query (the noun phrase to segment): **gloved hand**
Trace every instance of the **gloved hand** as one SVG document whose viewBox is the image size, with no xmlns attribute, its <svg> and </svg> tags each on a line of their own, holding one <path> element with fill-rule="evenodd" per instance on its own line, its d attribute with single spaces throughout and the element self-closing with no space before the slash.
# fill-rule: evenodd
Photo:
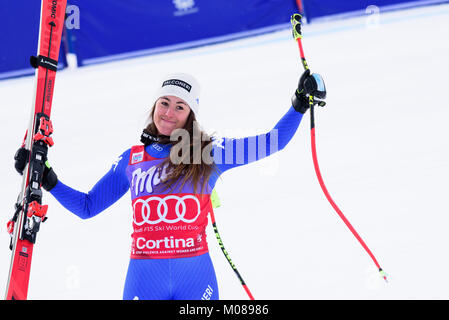
<svg viewBox="0 0 449 320">
<path fill-rule="evenodd" d="M 45 165 L 43 175 L 42 186 L 45 190 L 50 191 L 57 184 L 58 180 L 57 176 L 53 169 L 45 158 Z M 26 165 L 29 160 L 29 150 L 22 147 L 17 150 L 17 151 L 14 157 L 15 163 L 15 168 L 22 176 Z"/>
<path fill-rule="evenodd" d="M 26 149 L 22 147 L 18 149 L 14 157 L 15 163 L 15 168 L 18 173 L 22 175 L 23 175 L 23 171 L 28 161 L 29 157 L 29 150 Z"/>
<path fill-rule="evenodd" d="M 294 94 L 292 98 L 292 105 L 296 111 L 301 113 L 305 113 L 310 106 L 309 97 L 312 96 L 314 97 L 314 104 L 317 104 L 321 106 L 325 105 L 325 101 L 317 99 L 326 99 L 326 89 L 323 78 L 318 74 L 310 74 L 310 69 L 307 69 L 301 76 L 299 80 L 298 87 Z"/>
</svg>

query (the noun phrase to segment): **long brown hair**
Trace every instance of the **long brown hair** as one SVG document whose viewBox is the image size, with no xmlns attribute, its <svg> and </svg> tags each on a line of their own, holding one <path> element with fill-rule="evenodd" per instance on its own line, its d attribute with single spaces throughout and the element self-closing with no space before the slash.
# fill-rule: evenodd
<svg viewBox="0 0 449 320">
<path fill-rule="evenodd" d="M 181 190 L 187 182 L 191 182 L 195 194 L 197 194 L 198 186 L 201 186 L 199 194 L 206 192 L 208 182 L 211 175 L 217 168 L 212 159 L 212 142 L 210 136 L 205 132 L 200 130 L 201 137 L 200 144 L 201 155 L 205 154 L 207 157 L 201 157 L 199 164 L 197 158 L 194 159 L 194 126 L 197 125 L 195 114 L 191 110 L 183 129 L 187 131 L 190 139 L 188 147 L 190 152 L 184 153 L 180 153 L 186 149 L 179 146 L 186 142 L 179 139 L 176 141 L 171 140 L 170 136 L 160 135 L 155 124 L 153 119 L 156 105 L 155 102 L 149 115 L 152 120 L 147 126 L 144 131 L 158 138 L 158 143 L 163 144 L 172 144 L 170 152 L 170 156 L 161 163 L 158 168 L 160 177 L 164 170 L 167 174 L 162 180 L 160 187 L 164 190 L 168 189 L 173 190 L 176 186 L 180 186 L 179 190 Z M 183 159 L 178 163 L 172 163 L 173 158 Z"/>
</svg>

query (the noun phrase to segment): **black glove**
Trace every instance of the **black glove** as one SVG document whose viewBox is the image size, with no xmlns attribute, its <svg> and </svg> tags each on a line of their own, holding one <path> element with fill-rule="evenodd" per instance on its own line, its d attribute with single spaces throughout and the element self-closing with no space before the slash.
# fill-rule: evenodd
<svg viewBox="0 0 449 320">
<path fill-rule="evenodd" d="M 301 76 L 299 80 L 298 87 L 294 94 L 292 98 L 292 105 L 296 111 L 301 113 L 305 113 L 310 106 L 309 98 L 311 95 L 314 99 L 314 103 L 322 106 L 326 105 L 324 101 L 316 99 L 314 98 L 325 99 L 326 97 L 326 90 L 324 82 L 320 74 L 310 74 L 310 69 L 307 69 Z"/>
<path fill-rule="evenodd" d="M 18 149 L 14 157 L 15 163 L 15 168 L 18 173 L 22 175 L 23 175 L 23 171 L 28 161 L 29 157 L 29 150 L 26 149 L 22 147 Z"/>
<path fill-rule="evenodd" d="M 45 190 L 49 191 L 57 184 L 58 180 L 57 175 L 51 167 L 45 158 L 45 165 L 43 175 L 42 186 Z M 15 163 L 15 168 L 22 176 L 26 165 L 29 160 L 29 150 L 22 147 L 17 150 L 17 151 L 14 157 Z"/>
<path fill-rule="evenodd" d="M 53 169 L 49 164 L 47 160 L 45 163 L 45 167 L 43 177 L 42 187 L 47 191 L 49 191 L 55 187 L 58 182 L 58 179 L 56 174 Z"/>
</svg>

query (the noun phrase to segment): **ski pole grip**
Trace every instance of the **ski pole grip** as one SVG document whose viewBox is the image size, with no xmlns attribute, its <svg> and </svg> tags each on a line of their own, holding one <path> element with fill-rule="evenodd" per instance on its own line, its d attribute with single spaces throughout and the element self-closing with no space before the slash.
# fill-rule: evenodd
<svg viewBox="0 0 449 320">
<path fill-rule="evenodd" d="M 302 16 L 301 15 L 296 13 L 291 16 L 291 21 L 293 32 L 293 37 L 296 39 L 294 40 L 300 39 L 302 38 L 301 23 Z"/>
<path fill-rule="evenodd" d="M 291 20 L 293 36 L 297 43 L 299 48 L 300 53 L 301 61 L 305 70 L 309 69 L 305 56 L 301 41 L 302 37 L 301 24 L 302 17 L 301 15 L 296 13 L 291 16 Z"/>
</svg>

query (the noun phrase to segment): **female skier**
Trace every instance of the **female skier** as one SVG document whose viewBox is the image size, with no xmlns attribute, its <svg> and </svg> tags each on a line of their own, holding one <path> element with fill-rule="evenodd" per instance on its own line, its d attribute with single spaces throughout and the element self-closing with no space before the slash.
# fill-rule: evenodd
<svg viewBox="0 0 449 320">
<path fill-rule="evenodd" d="M 60 181 L 52 168 L 46 168 L 43 180 L 43 188 L 50 192 L 64 207 L 82 219 L 92 218 L 110 206 L 130 190 L 133 214 L 133 226 L 131 255 L 122 299 L 194 300 L 199 299 L 219 299 L 219 294 L 215 272 L 208 251 L 205 231 L 208 221 L 208 214 L 212 209 L 210 195 L 220 174 L 230 169 L 259 160 L 284 148 L 294 135 L 304 114 L 309 107 L 309 97 L 318 91 L 325 92 L 324 82 L 320 76 L 307 70 L 301 77 L 288 111 L 269 133 L 238 139 L 210 139 L 195 122 L 199 107 L 199 84 L 192 76 L 185 74 L 173 74 L 166 77 L 158 89 L 153 107 L 148 117 L 141 139 L 143 143 L 126 150 L 88 193 L 76 191 Z M 19 149 L 15 157 L 17 170 L 22 173 L 27 158 L 24 149 Z"/>
</svg>

